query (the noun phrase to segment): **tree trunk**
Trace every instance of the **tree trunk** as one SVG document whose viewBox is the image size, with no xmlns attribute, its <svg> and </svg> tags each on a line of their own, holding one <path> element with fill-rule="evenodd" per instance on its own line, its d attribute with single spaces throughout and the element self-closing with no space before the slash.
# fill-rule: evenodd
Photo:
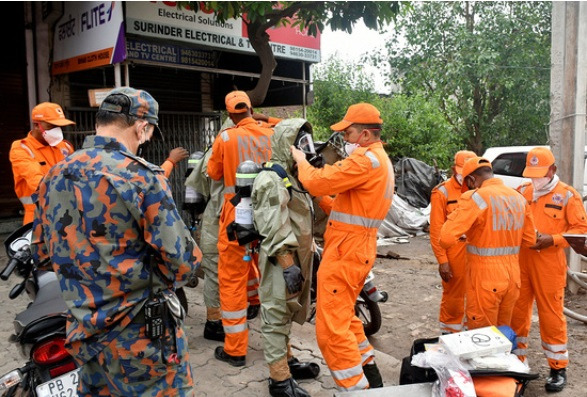
<svg viewBox="0 0 587 397">
<path fill-rule="evenodd" d="M 259 79 L 254 89 L 247 91 L 253 107 L 260 106 L 265 100 L 269 87 L 273 73 L 277 64 L 269 42 L 269 36 L 261 25 L 257 23 L 247 23 L 247 30 L 250 43 L 258 56 L 261 63 L 261 71 Z"/>
</svg>

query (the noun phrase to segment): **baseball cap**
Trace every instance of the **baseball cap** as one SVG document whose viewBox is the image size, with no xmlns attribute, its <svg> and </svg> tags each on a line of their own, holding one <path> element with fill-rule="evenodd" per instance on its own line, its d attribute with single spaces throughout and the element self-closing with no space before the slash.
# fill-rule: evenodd
<svg viewBox="0 0 587 397">
<path fill-rule="evenodd" d="M 98 111 L 106 111 L 116 113 L 120 113 L 134 116 L 145 120 L 149 123 L 155 125 L 155 132 L 160 139 L 163 140 L 163 136 L 158 124 L 158 103 L 147 91 L 139 90 L 129 87 L 123 87 L 112 90 L 102 102 Z M 122 106 L 109 100 L 116 95 L 122 95 L 127 97 L 130 102 L 130 106 Z"/>
<path fill-rule="evenodd" d="M 226 108 L 229 113 L 243 113 L 252 107 L 250 100 L 247 94 L 243 91 L 233 91 L 228 93 L 225 98 L 225 102 Z M 240 104 L 245 104 L 248 108 L 237 108 L 235 107 Z"/>
<path fill-rule="evenodd" d="M 474 172 L 478 169 L 484 167 L 488 167 L 493 169 L 490 161 L 482 157 L 475 156 L 466 160 L 462 168 L 462 173 L 463 179 L 469 175 Z M 469 190 L 467 184 L 463 182 L 461 188 L 461 192 L 465 192 Z"/>
<path fill-rule="evenodd" d="M 527 155 L 526 160 L 526 166 L 523 172 L 523 177 L 532 178 L 540 178 L 545 176 L 548 172 L 549 167 L 555 163 L 555 158 L 550 149 L 543 147 L 537 147 L 530 150 Z"/>
<path fill-rule="evenodd" d="M 477 157 L 476 153 L 466 150 L 461 150 L 456 153 L 454 157 L 454 163 L 455 169 L 457 174 L 462 174 L 462 169 L 464 164 L 467 159 Z"/>
<path fill-rule="evenodd" d="M 76 122 L 66 119 L 63 111 L 60 105 L 54 103 L 48 102 L 44 102 L 34 107 L 31 113 L 31 118 L 33 122 L 42 121 L 46 122 L 53 125 L 60 126 L 74 125 Z"/>
<path fill-rule="evenodd" d="M 335 131 L 343 131 L 353 124 L 382 124 L 383 120 L 381 119 L 379 110 L 373 105 L 366 103 L 359 103 L 350 106 L 342 121 L 339 122 L 330 126 L 331 129 Z"/>
</svg>

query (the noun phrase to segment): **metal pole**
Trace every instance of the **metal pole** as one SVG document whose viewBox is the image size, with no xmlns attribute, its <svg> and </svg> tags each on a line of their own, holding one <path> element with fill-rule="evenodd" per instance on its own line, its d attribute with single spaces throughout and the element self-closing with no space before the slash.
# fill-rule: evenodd
<svg viewBox="0 0 587 397">
<path fill-rule="evenodd" d="M 124 63 L 125 77 L 125 86 L 130 87 L 130 81 L 129 70 L 129 66 L 128 62 L 126 62 Z"/>
<path fill-rule="evenodd" d="M 116 88 L 121 87 L 121 72 L 120 63 L 116 63 L 115 65 L 114 63 L 114 74 L 115 86 Z"/>
<path fill-rule="evenodd" d="M 303 105 L 302 111 L 302 115 L 305 120 L 306 118 L 306 95 L 307 91 L 306 89 L 307 85 L 306 78 L 306 62 L 302 62 L 302 81 L 303 79 L 302 88 L 302 96 L 303 94 L 302 103 L 302 107 Z"/>
</svg>

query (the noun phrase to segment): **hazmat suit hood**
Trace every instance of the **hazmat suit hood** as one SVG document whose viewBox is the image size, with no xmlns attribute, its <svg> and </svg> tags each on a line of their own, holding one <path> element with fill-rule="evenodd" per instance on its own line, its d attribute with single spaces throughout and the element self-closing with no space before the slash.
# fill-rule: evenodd
<svg viewBox="0 0 587 397">
<path fill-rule="evenodd" d="M 288 174 L 293 175 L 293 167 L 294 163 L 290 148 L 294 143 L 299 131 L 303 127 L 308 132 L 313 134 L 313 130 L 311 125 L 307 120 L 300 118 L 284 119 L 274 127 L 274 133 L 271 138 L 272 152 L 271 161 L 275 162 L 284 167 Z"/>
</svg>

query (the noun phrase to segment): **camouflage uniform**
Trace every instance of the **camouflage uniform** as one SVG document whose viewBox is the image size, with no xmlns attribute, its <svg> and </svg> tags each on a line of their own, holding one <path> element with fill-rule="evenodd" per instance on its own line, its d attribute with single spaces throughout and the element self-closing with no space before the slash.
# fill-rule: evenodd
<svg viewBox="0 0 587 397">
<path fill-rule="evenodd" d="M 153 292 L 171 291 L 188 280 L 188 276 L 200 265 L 201 253 L 179 215 L 162 169 L 133 154 L 113 137 L 91 136 L 86 139 L 82 148 L 52 168 L 38 187 L 38 205 L 34 223 L 33 251 L 36 259 L 40 260 L 49 255 L 54 269 L 58 276 L 64 299 L 70 311 L 67 323 L 66 347 L 81 367 L 79 395 L 162 396 L 191 395 L 193 383 L 188 357 L 187 341 L 179 319 L 167 318 L 166 337 L 154 342 L 145 336 L 143 306 L 150 293 L 149 268 L 142 263 L 149 246 L 160 256 L 153 277 Z"/>
</svg>

